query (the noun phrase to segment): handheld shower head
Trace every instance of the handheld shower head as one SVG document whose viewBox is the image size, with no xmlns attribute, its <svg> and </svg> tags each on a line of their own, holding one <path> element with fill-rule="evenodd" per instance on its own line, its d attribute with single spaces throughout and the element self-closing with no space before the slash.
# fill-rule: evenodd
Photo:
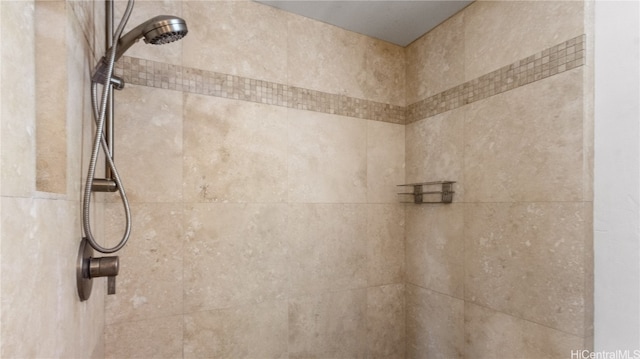
<svg viewBox="0 0 640 359">
<path fill-rule="evenodd" d="M 146 22 L 147 25 L 144 29 L 144 41 L 151 44 L 160 45 L 176 41 L 181 39 L 187 35 L 188 31 L 185 20 L 172 16 L 163 16 L 158 16 Z"/>
<path fill-rule="evenodd" d="M 142 38 L 144 38 L 145 43 L 160 45 L 170 43 L 181 39 L 188 34 L 188 29 L 185 20 L 176 16 L 166 15 L 161 15 L 150 19 L 136 27 L 118 39 L 115 58 L 115 62 L 134 44 Z M 96 67 L 92 79 L 93 82 L 104 83 L 106 76 L 107 61 L 104 56 Z M 117 86 L 118 89 L 122 87 Z"/>
<path fill-rule="evenodd" d="M 118 40 L 118 46 L 116 54 L 116 60 L 120 58 L 124 52 L 140 39 L 144 37 L 145 43 L 160 45 L 173 42 L 181 39 L 187 35 L 188 31 L 186 23 L 183 19 L 175 16 L 165 15 L 160 15 L 148 20 L 134 28 Z"/>
</svg>

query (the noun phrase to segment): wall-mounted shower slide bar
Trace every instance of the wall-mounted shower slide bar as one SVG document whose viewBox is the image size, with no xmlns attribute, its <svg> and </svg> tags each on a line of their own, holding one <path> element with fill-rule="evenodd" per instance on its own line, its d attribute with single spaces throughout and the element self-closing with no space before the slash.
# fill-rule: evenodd
<svg viewBox="0 0 640 359">
<path fill-rule="evenodd" d="M 112 89 L 108 95 L 107 106 L 105 116 L 104 135 L 108 150 L 105 150 L 111 158 L 114 158 L 114 95 Z M 92 192 L 116 192 L 118 188 L 109 163 L 105 161 L 105 178 L 94 178 L 92 188 Z M 114 1 L 105 1 L 105 41 L 106 49 L 110 49 L 113 45 L 114 23 Z M 107 85 L 114 89 L 121 90 L 124 86 L 124 81 L 112 75 L 112 82 Z M 104 81 L 97 81 L 103 83 Z"/>
<path fill-rule="evenodd" d="M 118 26 L 114 32 L 114 0 L 105 0 L 106 6 L 106 53 L 97 64 L 91 78 L 91 101 L 96 128 L 83 196 L 82 220 L 84 236 L 81 243 L 76 266 L 78 293 L 81 300 L 86 300 L 90 297 L 92 278 L 108 277 L 108 294 L 115 294 L 115 280 L 119 270 L 119 258 L 115 256 L 97 258 L 93 256 L 93 250 L 107 254 L 114 253 L 122 249 L 129 239 L 131 232 L 131 211 L 124 187 L 113 159 L 113 112 L 114 105 L 113 90 L 124 88 L 123 80 L 112 75 L 115 63 L 130 47 L 141 39 L 147 43 L 157 45 L 166 44 L 183 38 L 188 32 L 185 20 L 175 16 L 167 15 L 159 15 L 142 23 L 123 35 L 123 31 L 133 10 L 134 0 L 128 0 L 126 8 Z M 103 247 L 93 235 L 91 220 L 91 203 L 92 193 L 97 192 L 119 192 L 122 201 L 125 219 L 125 230 L 119 243 L 112 247 Z M 105 178 L 95 178 L 96 168 L 99 152 L 101 147 L 105 155 Z M 103 88 L 100 95 L 99 87 Z"/>
<path fill-rule="evenodd" d="M 436 181 L 432 182 L 425 182 L 397 185 L 400 187 L 413 187 L 413 192 L 403 192 L 397 194 L 401 196 L 407 195 L 415 197 L 413 203 L 419 204 L 424 203 L 451 203 L 453 198 L 453 185 L 456 181 Z M 440 190 L 425 191 L 424 187 L 428 186 L 432 187 L 437 186 Z M 424 200 L 425 195 L 438 198 L 438 200 L 428 201 Z M 412 202 L 400 201 L 404 203 L 410 203 Z"/>
</svg>

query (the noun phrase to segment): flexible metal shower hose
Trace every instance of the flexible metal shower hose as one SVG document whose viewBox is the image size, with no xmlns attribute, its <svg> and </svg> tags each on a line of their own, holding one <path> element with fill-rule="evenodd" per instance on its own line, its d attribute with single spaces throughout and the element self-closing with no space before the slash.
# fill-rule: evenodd
<svg viewBox="0 0 640 359">
<path fill-rule="evenodd" d="M 108 54 L 108 64 L 107 75 L 104 83 L 100 107 L 98 108 L 97 82 L 93 82 L 91 88 L 91 98 L 94 118 L 96 123 L 96 132 L 93 144 L 84 192 L 83 203 L 83 226 L 85 237 L 90 245 L 97 251 L 104 253 L 113 253 L 123 248 L 130 236 L 131 230 L 131 216 L 129 203 L 121 180 L 113 159 L 110 154 L 110 150 L 104 136 L 104 126 L 109 94 L 112 89 L 111 83 L 114 69 L 117 43 L 129 18 L 133 8 L 134 0 L 129 0 L 124 14 L 113 36 L 113 44 Z M 90 208 L 91 197 L 98 155 L 101 146 L 107 162 L 112 171 L 113 177 L 122 201 L 126 218 L 125 231 L 121 240 L 116 246 L 110 248 L 106 248 L 98 244 L 93 235 L 91 227 Z"/>
</svg>

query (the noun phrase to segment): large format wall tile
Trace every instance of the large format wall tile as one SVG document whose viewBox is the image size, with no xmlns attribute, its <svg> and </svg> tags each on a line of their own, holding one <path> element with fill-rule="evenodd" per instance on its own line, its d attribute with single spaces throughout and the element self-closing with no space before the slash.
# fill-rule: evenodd
<svg viewBox="0 0 640 359">
<path fill-rule="evenodd" d="M 362 97 L 368 100 L 400 106 L 406 105 L 405 90 L 405 52 L 404 48 L 390 43 L 367 37 L 367 45 L 361 65 L 368 74 L 365 81 L 359 80 Z"/>
<path fill-rule="evenodd" d="M 64 71 L 51 71 L 51 63 L 63 64 L 67 62 L 67 49 L 73 46 L 67 46 L 66 26 L 67 22 L 67 13 L 64 1 L 37 1 L 35 8 L 35 51 L 36 65 L 35 69 L 36 109 L 36 187 L 38 191 L 63 194 L 67 194 L 67 112 L 68 86 L 60 86 L 66 82 L 68 74 Z"/>
<path fill-rule="evenodd" d="M 289 18 L 288 72 L 289 85 L 397 105 L 405 105 L 404 96 L 404 52 L 401 47 L 307 18 L 297 16 Z"/>
<path fill-rule="evenodd" d="M 464 127 L 465 138 L 464 161 L 465 202 L 551 201 L 581 201 L 583 197 L 583 164 L 582 68 L 571 71 L 509 91 L 470 105 Z"/>
<path fill-rule="evenodd" d="M 367 289 L 367 314 L 366 318 L 367 332 L 367 346 L 368 358 L 383 359 L 405 358 L 405 310 L 404 299 L 405 297 L 404 284 L 395 284 L 377 287 L 371 287 Z"/>
<path fill-rule="evenodd" d="M 155 358 L 178 359 L 183 357 L 183 316 L 179 315 L 139 321 L 129 322 L 107 325 L 105 328 L 105 358 L 110 359 L 133 358 Z"/>
<path fill-rule="evenodd" d="M 392 124 L 376 121 L 367 121 L 367 203 L 398 203 L 397 185 L 404 183 L 405 173 L 405 125 Z"/>
<path fill-rule="evenodd" d="M 366 342 L 367 331 L 366 324 L 367 297 L 365 288 L 349 291 L 329 292 L 312 296 L 297 297 L 289 300 L 289 359 L 316 358 L 365 358 L 367 349 Z"/>
<path fill-rule="evenodd" d="M 406 47 L 406 76 L 407 80 L 406 91 L 406 104 L 409 105 L 441 92 L 465 82 L 464 73 L 464 51 L 465 47 L 464 30 L 464 13 L 458 13 Z"/>
<path fill-rule="evenodd" d="M 586 273 L 584 260 L 586 242 L 585 223 L 589 216 L 583 203 L 524 203 L 520 204 L 496 203 L 492 204 L 466 204 L 464 216 L 465 220 L 465 299 L 493 309 L 580 336 L 584 333 L 585 305 L 584 301 L 585 293 L 584 282 Z"/>
<path fill-rule="evenodd" d="M 465 67 L 465 80 L 471 80 L 518 60 L 584 33 L 584 3 L 580 1 L 476 1 L 465 9 L 464 17 Z"/>
<path fill-rule="evenodd" d="M 298 110 L 289 110 L 288 141 L 289 167 L 288 201 L 294 203 L 366 203 L 367 187 L 367 124 L 366 120 Z"/>
<path fill-rule="evenodd" d="M 292 15 L 268 6 L 249 1 L 183 1 L 184 17 L 188 24 L 194 28 L 183 41 L 183 65 L 189 67 L 286 84 L 287 80 L 287 21 Z"/>
<path fill-rule="evenodd" d="M 4 358 L 53 358 L 88 357 L 99 344 L 104 323 L 104 287 L 94 284 L 92 301 L 81 303 L 78 298 L 75 274 L 75 263 L 80 239 L 79 204 L 72 201 L 3 197 L 1 201 L 2 222 L 0 226 L 1 248 L 2 293 L 1 314 L 2 319 L 0 356 Z"/>
<path fill-rule="evenodd" d="M 366 233 L 367 259 L 366 257 L 368 271 L 367 280 L 367 286 L 373 286 L 396 283 L 402 283 L 404 279 L 405 256 L 404 247 L 405 217 L 405 209 L 403 205 L 399 204 L 387 204 L 375 205 L 371 204 L 367 206 L 367 224 Z"/>
<path fill-rule="evenodd" d="M 73 5 L 67 2 L 67 52 L 67 75 L 68 99 L 72 99 L 72 105 L 67 105 L 66 133 L 71 135 L 66 135 L 66 145 L 67 161 L 66 165 L 67 173 L 67 190 L 68 198 L 78 198 L 86 175 L 83 171 L 84 166 L 88 166 L 86 158 L 90 152 L 90 146 L 88 142 L 93 139 L 94 124 L 91 106 L 79 105 L 90 103 L 90 86 L 89 75 L 92 64 L 86 59 L 90 56 L 88 46 L 77 46 L 85 40 L 85 36 L 81 20 L 76 17 L 72 9 Z M 77 8 L 85 8 L 89 5 L 93 8 L 93 2 L 82 1 L 83 5 Z"/>
<path fill-rule="evenodd" d="M 462 204 L 440 205 L 410 205 L 406 209 L 406 218 L 407 224 L 405 237 L 406 277 L 407 282 L 458 298 L 462 299 L 464 294 L 464 239 L 463 235 L 464 223 L 464 216 Z"/>
<path fill-rule="evenodd" d="M 273 106 L 188 94 L 185 101 L 184 136 L 184 200 L 190 202 L 283 202 L 286 198 L 287 170 L 287 132 L 286 109 Z"/>
<path fill-rule="evenodd" d="M 182 135 L 183 123 L 182 119 L 183 103 L 182 94 L 165 90 L 133 85 L 127 85 L 123 90 L 115 93 L 116 100 L 114 121 L 115 127 L 115 145 L 114 150 L 115 162 L 130 200 L 134 202 L 180 202 L 182 198 L 182 165 L 183 139 Z M 120 202 L 119 193 L 108 196 L 110 201 Z"/>
<path fill-rule="evenodd" d="M 288 314 L 286 301 L 277 301 L 210 311 L 190 313 L 185 315 L 184 340 L 184 358 L 269 359 L 287 359 L 288 333 Z"/>
<path fill-rule="evenodd" d="M 415 183 L 444 180 L 457 182 L 454 186 L 455 193 L 453 197 L 453 202 L 461 202 L 464 198 L 464 180 L 463 176 L 464 150 L 464 120 L 467 108 L 461 108 L 406 125 L 406 183 Z M 404 192 L 410 192 L 412 188 L 406 187 Z M 437 200 L 430 197 L 424 200 Z M 431 186 L 428 190 L 435 190 Z M 411 200 L 409 197 L 402 200 Z"/>
<path fill-rule="evenodd" d="M 49 308 L 61 308 L 63 297 L 59 294 L 66 279 L 58 273 L 63 269 L 56 265 L 63 252 L 56 248 L 51 234 L 56 233 L 67 242 L 71 238 L 70 224 L 64 213 L 52 206 L 56 201 L 37 200 L 5 197 L 2 200 L 2 222 L 1 230 L 2 262 L 2 346 L 1 356 L 9 358 L 53 356 L 56 351 L 56 342 L 64 340 L 62 331 L 58 327 L 58 323 L 66 329 L 70 329 L 68 323 L 59 322 L 65 313 Z M 69 262 L 73 261 L 73 256 L 68 256 Z M 64 267 L 70 269 L 71 265 Z"/>
<path fill-rule="evenodd" d="M 0 47 L 2 61 L 0 70 L 1 82 L 0 112 L 1 124 L 1 176 L 0 180 L 2 184 L 1 193 L 6 196 L 29 196 L 35 188 L 35 109 L 36 104 L 35 100 L 34 5 L 31 1 L 4 1 L 0 3 L 2 20 Z"/>
<path fill-rule="evenodd" d="M 525 320 L 524 320 L 480 306 L 466 302 L 464 309 L 465 333 L 465 358 L 489 359 L 500 358 L 539 358 L 562 359 L 571 357 L 572 351 L 584 349 L 584 339 Z"/>
<path fill-rule="evenodd" d="M 152 203 L 148 204 L 132 203 L 132 234 L 126 246 L 119 252 L 120 260 L 120 272 L 117 278 L 117 293 L 106 297 L 106 315 L 108 324 L 170 316 L 183 313 L 183 247 L 184 237 L 182 204 L 174 204 Z M 109 246 L 114 246 L 122 237 L 124 226 L 123 210 L 121 203 L 111 203 L 106 205 L 105 216 L 105 238 L 109 239 Z M 105 279 L 97 279 L 99 284 Z"/>
<path fill-rule="evenodd" d="M 594 299 L 594 266 L 594 219 L 593 202 L 584 202 L 584 211 L 585 219 L 583 223 L 584 229 L 584 253 L 583 257 L 584 263 L 584 312 L 584 334 L 582 335 L 586 340 L 590 338 L 591 342 L 585 341 L 585 348 L 593 351 L 594 323 Z"/>
<path fill-rule="evenodd" d="M 185 211 L 187 237 L 184 249 L 184 313 L 225 308 L 283 298 L 286 293 L 289 257 L 286 229 L 287 210 L 285 205 L 271 204 L 191 204 Z"/>
<path fill-rule="evenodd" d="M 333 204 L 294 204 L 289 206 L 286 232 L 290 239 L 290 256 L 287 267 L 290 279 L 289 295 L 294 296 L 365 287 L 367 283 L 367 209 L 367 205 Z"/>
<path fill-rule="evenodd" d="M 464 324 L 464 301 L 446 295 L 408 284 L 406 288 L 406 358 L 439 358 L 444 359 L 463 358 L 464 348 L 464 335 L 465 331 Z"/>
</svg>

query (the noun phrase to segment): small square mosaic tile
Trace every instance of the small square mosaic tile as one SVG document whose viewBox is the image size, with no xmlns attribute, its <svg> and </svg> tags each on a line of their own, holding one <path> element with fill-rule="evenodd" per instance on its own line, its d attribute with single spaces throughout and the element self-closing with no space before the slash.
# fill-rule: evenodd
<svg viewBox="0 0 640 359">
<path fill-rule="evenodd" d="M 115 73 L 129 83 L 133 84 L 252 102 L 365 119 L 401 124 L 410 123 L 454 109 L 572 69 L 584 65 L 585 57 L 585 35 L 581 35 L 472 80 L 451 88 L 405 107 L 334 94 L 232 75 L 178 66 L 159 62 L 124 56 L 116 64 Z"/>
<path fill-rule="evenodd" d="M 410 105 L 406 108 L 406 123 L 410 123 L 442 113 L 528 84 L 575 68 L 584 65 L 585 53 L 585 35 L 581 35 L 499 69 Z"/>
</svg>

